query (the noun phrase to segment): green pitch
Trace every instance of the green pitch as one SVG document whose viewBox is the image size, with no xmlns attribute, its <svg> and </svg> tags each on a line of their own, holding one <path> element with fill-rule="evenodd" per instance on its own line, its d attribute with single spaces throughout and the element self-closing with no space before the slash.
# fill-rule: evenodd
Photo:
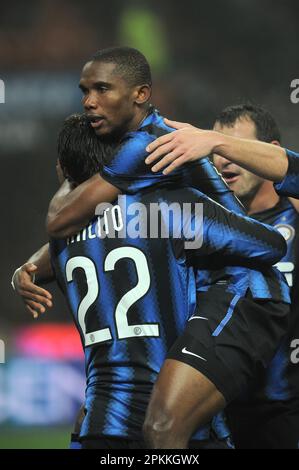
<svg viewBox="0 0 299 470">
<path fill-rule="evenodd" d="M 0 427 L 0 449 L 68 449 L 70 440 L 71 427 Z"/>
</svg>

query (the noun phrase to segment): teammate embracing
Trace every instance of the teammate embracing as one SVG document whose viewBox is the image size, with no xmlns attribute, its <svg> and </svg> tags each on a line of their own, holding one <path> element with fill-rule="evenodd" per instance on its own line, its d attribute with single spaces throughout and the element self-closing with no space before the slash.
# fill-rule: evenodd
<svg viewBox="0 0 299 470">
<path fill-rule="evenodd" d="M 172 387 L 173 395 L 164 394 L 165 402 L 153 399 L 145 426 L 146 438 L 152 447 L 186 447 L 197 427 L 204 424 L 247 386 L 258 368 L 269 362 L 285 329 L 289 301 L 288 290 L 277 272 L 270 267 L 273 261 L 280 259 L 285 248 L 276 232 L 225 210 L 191 187 L 184 171 L 168 178 L 150 172 L 144 163 L 145 147 L 157 137 L 173 130 L 165 126 L 161 117 L 149 104 L 151 81 L 147 63 L 138 52 L 123 47 L 100 52 L 84 67 L 80 81 L 86 113 L 97 136 L 109 143 L 118 143 L 119 147 L 101 172 L 105 180 L 98 174 L 74 188 L 66 181 L 51 201 L 47 224 L 49 234 L 54 239 L 52 252 L 57 262 L 57 272 L 61 273 L 60 284 L 67 293 L 86 349 L 88 380 L 86 408 L 87 412 L 80 435 L 88 447 L 108 445 L 102 440 L 117 435 L 135 441 L 140 435 L 140 425 L 149 397 L 150 386 L 138 391 L 134 389 L 136 372 L 140 386 L 144 383 L 142 377 L 147 355 L 153 360 L 152 381 L 156 380 L 158 370 L 161 366 L 163 335 L 175 335 L 179 331 L 163 329 L 158 318 L 164 307 L 172 326 L 178 318 L 190 319 L 187 335 L 188 343 L 181 348 L 176 347 L 175 359 L 170 358 L 163 368 L 155 388 L 154 396 L 161 396 L 156 393 L 165 374 L 175 383 L 185 387 Z M 204 202 L 204 242 L 202 250 L 185 251 L 180 243 L 150 239 L 151 246 L 146 247 L 146 242 L 111 238 L 97 240 L 95 235 L 96 221 L 88 225 L 93 218 L 97 204 L 114 200 L 123 188 L 133 202 L 140 197 L 145 204 L 157 201 Z M 200 326 L 201 309 L 192 316 L 191 298 L 195 299 L 194 273 L 190 266 L 198 268 L 197 288 L 206 316 Z M 209 163 L 190 168 L 192 175 L 198 171 L 202 179 L 219 178 Z M 132 349 L 133 344 L 144 351 L 137 356 L 136 370 L 130 370 L 130 363 L 136 359 Z M 87 247 L 84 256 L 76 252 L 83 242 Z M 87 327 L 87 315 L 99 305 L 99 313 L 94 312 Z M 183 413 L 172 423 L 173 412 L 179 408 Z M 161 253 L 168 253 L 165 262 L 161 265 Z M 251 333 L 244 337 L 239 333 L 245 329 Z M 145 323 L 143 312 L 151 312 Z M 116 273 L 116 269 L 123 269 L 123 277 Z M 150 251 L 156 247 L 159 258 Z M 255 340 L 268 337 L 267 343 Z M 101 261 L 98 268 L 94 258 Z M 64 240 L 75 235 L 68 243 Z M 147 374 L 152 370 L 146 365 Z M 109 410 L 108 417 L 102 410 Z"/>
</svg>

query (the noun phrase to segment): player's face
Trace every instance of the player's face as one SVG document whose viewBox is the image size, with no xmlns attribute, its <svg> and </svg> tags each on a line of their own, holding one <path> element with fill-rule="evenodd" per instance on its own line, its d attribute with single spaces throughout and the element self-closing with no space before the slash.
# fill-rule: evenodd
<svg viewBox="0 0 299 470">
<path fill-rule="evenodd" d="M 86 114 L 92 118 L 91 124 L 95 132 L 98 136 L 121 135 L 127 131 L 130 130 L 135 117 L 136 111 L 135 101 L 136 95 L 136 87 L 131 87 L 122 77 L 112 74 L 116 64 L 110 63 L 102 63 L 98 61 L 88 62 L 83 68 L 79 85 L 83 93 L 82 101 Z"/>
<path fill-rule="evenodd" d="M 233 190 L 237 197 L 244 200 L 254 197 L 264 180 L 259 177 L 224 158 L 214 153 L 213 158 L 215 166 L 229 186 L 231 190 Z M 217 123 L 216 123 L 213 130 L 235 137 L 257 140 L 255 124 L 248 118 L 237 119 L 233 127 L 221 126 Z"/>
</svg>

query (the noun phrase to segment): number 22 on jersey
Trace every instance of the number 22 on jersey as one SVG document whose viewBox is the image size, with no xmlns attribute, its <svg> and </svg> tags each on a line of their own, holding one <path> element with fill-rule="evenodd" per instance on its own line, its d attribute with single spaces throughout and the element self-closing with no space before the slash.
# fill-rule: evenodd
<svg viewBox="0 0 299 470">
<path fill-rule="evenodd" d="M 134 247 L 121 247 L 113 250 L 107 255 L 104 264 L 104 272 L 115 271 L 115 266 L 120 259 L 128 258 L 134 262 L 136 269 L 138 281 L 136 285 L 121 298 L 118 303 L 115 310 L 114 315 L 118 339 L 122 339 L 136 337 L 159 337 L 159 325 L 153 323 L 129 325 L 128 320 L 128 309 L 146 294 L 150 287 L 150 274 L 146 257 L 142 251 Z M 107 341 L 112 340 L 111 328 L 107 327 L 93 332 L 86 333 L 86 328 L 85 317 L 89 307 L 97 300 L 100 289 L 95 263 L 90 259 L 84 256 L 76 256 L 67 260 L 66 267 L 66 278 L 68 282 L 72 282 L 74 270 L 78 268 L 83 269 L 86 277 L 87 285 L 87 292 L 85 296 L 81 301 L 78 308 L 78 321 L 84 337 L 85 346 Z"/>
</svg>

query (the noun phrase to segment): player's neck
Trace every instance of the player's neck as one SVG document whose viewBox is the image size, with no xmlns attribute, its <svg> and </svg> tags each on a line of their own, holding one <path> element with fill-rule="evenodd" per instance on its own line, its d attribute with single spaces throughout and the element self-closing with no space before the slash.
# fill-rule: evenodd
<svg viewBox="0 0 299 470">
<path fill-rule="evenodd" d="M 261 185 L 258 190 L 253 196 L 253 197 L 247 200 L 242 201 L 248 211 L 248 215 L 250 215 L 270 209 L 274 207 L 279 201 L 279 197 L 275 191 L 273 187 L 273 183 L 271 181 L 265 180 Z"/>
<path fill-rule="evenodd" d="M 137 130 L 148 115 L 150 111 L 151 108 L 149 107 L 145 107 L 147 108 L 139 108 L 129 126 L 127 131 L 129 132 Z"/>
</svg>

